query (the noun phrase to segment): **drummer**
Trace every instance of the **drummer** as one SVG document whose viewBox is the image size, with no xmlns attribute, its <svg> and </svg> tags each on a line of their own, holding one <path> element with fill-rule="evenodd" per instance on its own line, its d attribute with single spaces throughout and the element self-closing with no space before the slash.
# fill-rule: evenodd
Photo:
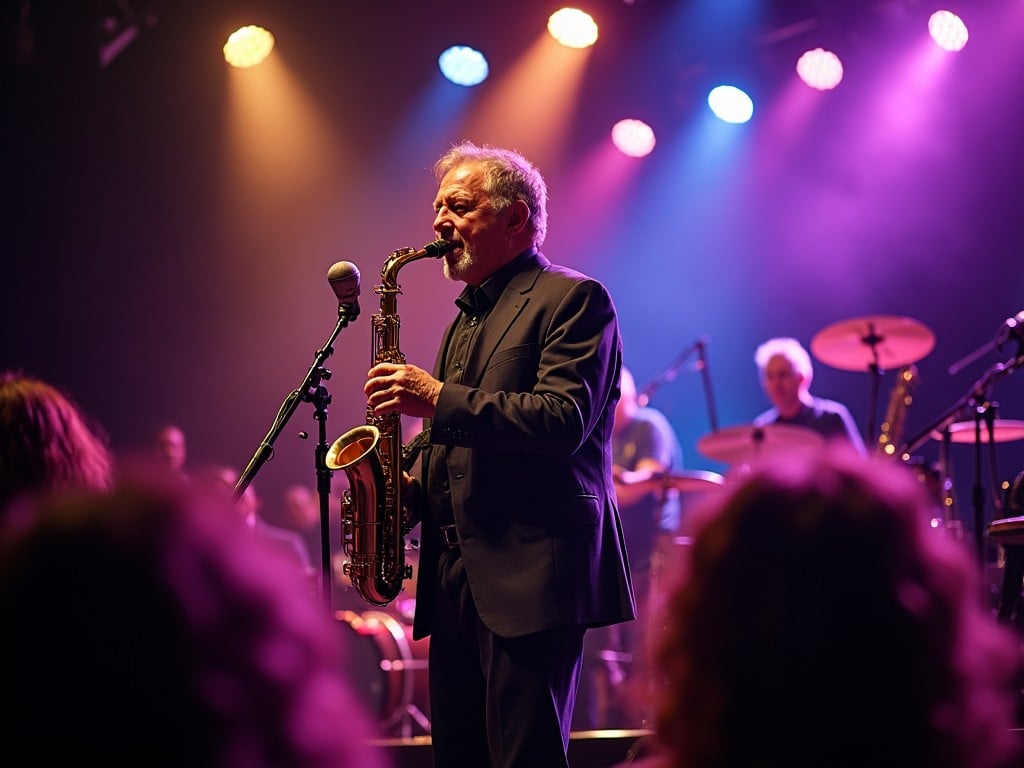
<svg viewBox="0 0 1024 768">
<path fill-rule="evenodd" d="M 758 369 L 761 384 L 773 406 L 753 419 L 756 426 L 775 424 L 795 425 L 809 428 L 829 439 L 845 440 L 863 455 L 866 451 L 864 441 L 848 408 L 840 402 L 811 395 L 810 388 L 813 378 L 813 367 L 809 353 L 796 339 L 789 337 L 776 337 L 767 340 L 757 348 L 754 359 Z"/>
</svg>

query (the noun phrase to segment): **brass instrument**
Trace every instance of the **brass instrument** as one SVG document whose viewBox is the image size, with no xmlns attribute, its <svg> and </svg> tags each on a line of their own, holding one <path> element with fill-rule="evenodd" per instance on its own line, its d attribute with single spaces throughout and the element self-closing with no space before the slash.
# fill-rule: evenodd
<svg viewBox="0 0 1024 768">
<path fill-rule="evenodd" d="M 404 459 L 401 431 L 400 413 L 390 413 L 378 416 L 368 404 L 366 424 L 349 430 L 332 444 L 325 460 L 330 470 L 343 470 L 348 477 L 349 487 L 342 496 L 342 545 L 347 558 L 343 570 L 361 597 L 374 606 L 385 606 L 397 597 L 402 588 L 402 582 L 412 575 L 412 568 L 405 563 L 405 536 L 407 532 L 408 512 L 402 505 L 401 484 Z M 419 249 L 407 248 L 394 251 L 386 260 L 381 271 L 381 283 L 373 289 L 380 297 L 380 312 L 372 317 L 372 363 L 405 363 L 405 357 L 399 347 L 400 319 L 397 312 L 397 296 L 401 291 L 397 279 L 400 269 L 410 262 L 424 258 L 439 258 L 456 245 L 452 241 L 436 240 Z"/>
<path fill-rule="evenodd" d="M 886 456 L 895 456 L 905 428 L 906 416 L 907 411 L 913 401 L 913 396 L 919 384 L 919 376 L 915 365 L 909 365 L 899 369 L 891 394 L 885 417 L 881 427 L 877 448 L 879 452 Z M 905 460 L 910 457 L 904 456 L 899 458 Z"/>
</svg>

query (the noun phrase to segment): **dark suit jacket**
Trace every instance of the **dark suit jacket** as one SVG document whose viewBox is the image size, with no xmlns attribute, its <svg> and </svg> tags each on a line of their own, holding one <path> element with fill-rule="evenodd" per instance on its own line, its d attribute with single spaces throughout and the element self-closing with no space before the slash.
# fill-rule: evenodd
<svg viewBox="0 0 1024 768">
<path fill-rule="evenodd" d="M 553 265 L 538 253 L 509 282 L 480 331 L 460 384 L 444 383 L 430 429 L 432 452 L 440 444 L 449 446 L 448 475 L 464 564 L 478 612 L 485 625 L 498 636 L 512 637 L 573 625 L 598 626 L 635 618 L 633 595 L 611 477 L 611 433 L 621 365 L 621 341 L 613 302 L 602 284 L 577 272 Z M 414 629 L 416 639 L 431 633 L 434 617 L 433 593 L 440 546 L 429 508 L 424 513 Z M 437 377 L 455 323 L 446 332 L 434 370 Z M 421 463 L 425 473 L 431 462 L 426 454 Z"/>
</svg>

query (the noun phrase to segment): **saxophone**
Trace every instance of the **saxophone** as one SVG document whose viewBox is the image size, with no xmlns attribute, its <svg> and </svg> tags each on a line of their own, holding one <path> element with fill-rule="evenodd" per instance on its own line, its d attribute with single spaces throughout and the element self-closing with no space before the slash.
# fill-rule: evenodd
<svg viewBox="0 0 1024 768">
<path fill-rule="evenodd" d="M 905 428 L 906 413 L 913 401 L 913 396 L 920 382 L 916 366 L 910 365 L 900 369 L 897 374 L 896 381 L 891 392 L 886 414 L 880 430 L 877 448 L 880 453 L 885 456 L 895 456 Z M 900 459 L 906 461 L 910 456 L 901 456 Z"/>
<path fill-rule="evenodd" d="M 326 456 L 326 466 L 332 470 L 344 470 L 350 486 L 342 495 L 342 545 L 347 558 L 343 570 L 360 596 L 371 605 L 385 606 L 397 597 L 402 588 L 402 582 L 413 574 L 411 566 L 405 563 L 405 535 L 408 531 L 408 511 L 402 506 L 401 481 L 406 457 L 402 443 L 400 413 L 376 415 L 368 404 L 366 424 L 349 430 L 333 443 Z M 439 258 L 456 245 L 452 241 L 436 240 L 417 250 L 410 247 L 394 251 L 386 260 L 381 271 L 381 283 L 373 289 L 380 297 L 380 312 L 372 317 L 372 363 L 405 363 L 405 357 L 399 347 L 400 318 L 397 312 L 397 296 L 401 291 L 397 279 L 400 269 L 410 262 L 424 258 Z"/>
</svg>

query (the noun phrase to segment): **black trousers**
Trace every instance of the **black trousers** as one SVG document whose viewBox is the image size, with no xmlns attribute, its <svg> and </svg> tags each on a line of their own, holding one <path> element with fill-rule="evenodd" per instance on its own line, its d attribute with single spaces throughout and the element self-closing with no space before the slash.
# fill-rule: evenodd
<svg viewBox="0 0 1024 768">
<path fill-rule="evenodd" d="M 438 612 L 429 644 L 429 669 L 431 732 L 435 768 L 566 768 L 569 733 L 581 674 L 584 627 L 574 627 L 515 638 L 502 638 L 491 633 L 479 618 L 458 549 L 443 551 L 439 565 L 436 602 Z"/>
</svg>

